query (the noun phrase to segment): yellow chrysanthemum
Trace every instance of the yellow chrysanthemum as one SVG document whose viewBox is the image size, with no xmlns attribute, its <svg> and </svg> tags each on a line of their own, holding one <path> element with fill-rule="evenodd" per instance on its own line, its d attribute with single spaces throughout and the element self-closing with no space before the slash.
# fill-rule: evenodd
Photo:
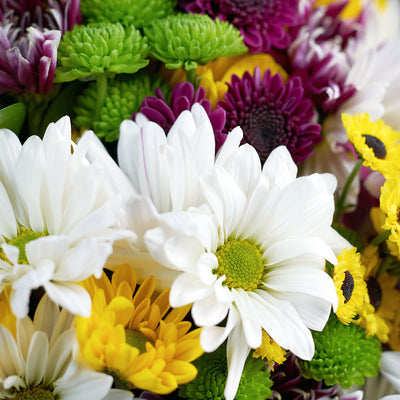
<svg viewBox="0 0 400 400">
<path fill-rule="evenodd" d="M 346 114 L 342 114 L 342 121 L 350 141 L 360 155 L 363 160 L 364 165 L 382 173 L 386 177 L 395 170 L 399 171 L 400 167 L 400 133 L 394 130 L 389 126 L 385 124 L 383 120 L 379 120 L 372 122 L 368 113 L 364 113 L 353 116 Z"/>
<path fill-rule="evenodd" d="M 383 260 L 378 255 L 378 246 L 368 246 L 361 258 L 362 262 L 365 262 L 366 268 L 364 279 L 367 283 L 367 293 L 365 296 L 364 302 L 359 311 L 359 319 L 354 322 L 365 328 L 368 336 L 372 335 L 376 335 L 378 339 L 385 343 L 389 340 L 389 334 L 394 320 L 396 316 L 396 311 L 400 305 L 400 293 L 396 288 L 398 282 L 398 278 L 385 272 L 376 277 L 376 273 Z"/>
<path fill-rule="evenodd" d="M 200 76 L 200 80 L 199 84 L 205 89 L 207 98 L 211 103 L 212 107 L 215 107 L 218 100 L 222 100 L 224 95 L 227 91 L 228 87 L 226 83 L 231 81 L 231 77 L 234 73 L 240 77 L 247 71 L 254 73 L 255 67 L 259 67 L 262 75 L 268 68 L 271 72 L 271 75 L 280 74 L 285 83 L 287 79 L 287 73 L 280 64 L 278 64 L 272 56 L 268 54 L 256 54 L 246 54 L 238 56 L 222 57 L 213 62 L 203 66 L 198 67 L 196 73 Z M 178 83 L 186 80 L 186 72 L 180 69 L 173 71 L 170 77 L 170 84 L 174 86 Z"/>
<path fill-rule="evenodd" d="M 279 346 L 268 334 L 263 328 L 262 333 L 262 342 L 261 346 L 256 349 L 253 353 L 253 357 L 257 358 L 261 357 L 264 359 L 266 359 L 272 371 L 274 370 L 274 363 L 281 364 L 286 360 L 285 356 L 287 352 Z"/>
<path fill-rule="evenodd" d="M 132 267 L 125 265 L 118 268 L 112 276 L 111 283 L 104 273 L 101 279 L 91 278 L 83 283 L 93 299 L 92 313 L 90 318 L 78 317 L 76 322 L 77 336 L 80 347 L 80 357 L 94 369 L 107 372 L 113 376 L 117 386 L 121 388 L 138 388 L 160 394 L 169 394 L 181 384 L 189 382 L 195 378 L 198 370 L 190 363 L 203 353 L 199 343 L 200 329 L 190 331 L 191 323 L 183 320 L 191 306 L 170 309 L 169 300 L 169 290 L 164 291 L 154 299 L 155 282 L 154 277 L 148 277 L 136 291 L 137 277 Z"/>
<path fill-rule="evenodd" d="M 13 335 L 16 339 L 16 326 L 17 318 L 13 313 L 11 309 L 10 302 L 11 286 L 7 286 L 0 294 L 0 324 L 6 327 Z"/>
<path fill-rule="evenodd" d="M 365 268 L 361 263 L 360 253 L 354 247 L 349 249 L 344 249 L 337 258 L 338 264 L 334 266 L 333 275 L 333 279 L 338 297 L 339 302 L 336 314 L 338 318 L 342 323 L 347 325 L 353 320 L 364 301 L 367 290 L 366 282 L 364 280 Z"/>
<path fill-rule="evenodd" d="M 381 189 L 380 204 L 380 209 L 385 218 L 384 222 L 381 226 L 382 230 L 390 231 L 390 234 L 387 240 L 387 244 L 390 252 L 393 256 L 400 258 L 400 184 L 400 180 L 397 178 L 390 178 L 392 179 L 387 179 Z M 382 222 L 382 215 L 380 215 L 375 210 L 375 215 L 374 227 L 377 222 Z"/>
</svg>

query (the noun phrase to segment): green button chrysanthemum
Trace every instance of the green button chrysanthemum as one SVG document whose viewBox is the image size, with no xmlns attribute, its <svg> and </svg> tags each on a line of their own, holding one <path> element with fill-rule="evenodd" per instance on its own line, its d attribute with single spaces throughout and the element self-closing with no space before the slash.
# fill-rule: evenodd
<svg viewBox="0 0 400 400">
<path fill-rule="evenodd" d="M 216 19 L 214 22 L 208 15 L 190 14 L 180 14 L 169 16 L 163 19 L 156 20 L 149 26 L 144 28 L 145 35 L 148 37 L 152 56 L 165 63 L 167 68 L 173 69 L 178 68 L 183 68 L 187 71 L 195 70 L 198 64 L 203 65 L 218 58 L 225 56 L 237 55 L 245 53 L 247 49 L 243 42 L 243 38 L 238 30 L 228 23 Z"/>
<path fill-rule="evenodd" d="M 112 75 L 116 73 L 134 73 L 147 65 L 149 61 L 147 57 L 149 50 L 147 39 L 142 36 L 139 31 L 132 26 L 125 28 L 119 23 L 114 24 L 110 23 L 96 23 L 87 25 L 76 25 L 73 30 L 65 33 L 60 43 L 58 51 L 58 65 L 56 69 L 55 78 L 55 82 L 66 82 L 81 78 L 94 77 L 105 73 Z"/>
<path fill-rule="evenodd" d="M 115 5 L 115 0 L 81 0 L 81 11 L 84 18 L 91 22 L 120 22 L 128 26 L 133 24 L 137 29 L 146 26 L 156 19 L 163 18 L 172 13 L 177 2 L 173 0 L 119 0 L 117 8 Z"/>
<path fill-rule="evenodd" d="M 381 353 L 381 342 L 374 337 L 367 337 L 364 329 L 354 324 L 346 325 L 342 324 L 336 316 L 332 315 L 322 332 L 313 332 L 315 347 L 315 355 L 311 361 L 302 361 L 301 365 L 304 377 L 320 381 L 323 380 L 328 385 L 338 384 L 345 389 L 349 388 L 353 385 L 363 385 L 366 377 L 371 377 L 376 376 L 379 370 Z"/>
<path fill-rule="evenodd" d="M 77 104 L 74 109 L 76 116 L 73 121 L 76 126 L 87 129 L 93 129 L 97 136 L 109 142 L 118 140 L 119 134 L 119 126 L 123 120 L 131 118 L 133 113 L 139 111 L 141 103 L 145 97 L 153 95 L 156 88 L 161 87 L 164 94 L 168 91 L 167 85 L 160 78 L 140 72 L 132 76 L 121 75 L 109 80 L 106 89 L 106 94 L 104 99 L 100 99 L 98 87 L 99 82 L 90 82 L 77 99 Z"/>
<path fill-rule="evenodd" d="M 179 397 L 195 400 L 225 400 L 224 392 L 228 371 L 227 365 L 226 350 L 224 345 L 218 348 L 214 353 L 206 353 L 201 357 L 192 363 L 198 368 L 198 375 L 193 381 L 179 387 Z M 247 359 L 241 378 L 238 390 L 234 400 L 263 400 L 270 397 L 272 393 L 271 389 L 272 381 L 264 363 L 261 358 L 255 358 L 250 355 Z"/>
</svg>

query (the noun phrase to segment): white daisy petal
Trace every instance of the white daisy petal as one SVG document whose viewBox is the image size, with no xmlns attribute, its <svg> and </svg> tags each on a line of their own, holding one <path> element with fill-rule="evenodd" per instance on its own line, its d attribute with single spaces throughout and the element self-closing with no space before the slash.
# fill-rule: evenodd
<svg viewBox="0 0 400 400">
<path fill-rule="evenodd" d="M 2 236 L 8 238 L 14 238 L 17 234 L 17 223 L 11 203 L 7 193 L 2 183 L 0 181 L 0 205 L 1 203 L 0 212 L 0 231 Z"/>
<path fill-rule="evenodd" d="M 47 282 L 44 286 L 46 292 L 51 299 L 58 304 L 66 308 L 69 312 L 86 317 L 90 316 L 91 310 L 91 299 L 89 295 L 84 288 L 76 284 L 70 283 L 57 283 Z"/>
<path fill-rule="evenodd" d="M 28 386 L 37 386 L 41 383 L 46 365 L 47 364 L 47 360 L 49 345 L 48 337 L 45 333 L 40 331 L 36 331 L 33 335 L 31 339 L 30 346 L 26 361 L 26 367 L 25 380 Z"/>
<path fill-rule="evenodd" d="M 213 293 L 201 300 L 196 301 L 192 307 L 192 316 L 195 323 L 199 326 L 213 326 L 219 324 L 226 316 L 229 310 L 229 304 L 219 303 Z"/>
<path fill-rule="evenodd" d="M 388 351 L 382 352 L 381 365 L 381 372 L 396 389 L 400 393 L 400 373 L 399 375 L 400 367 L 400 352 Z"/>
<path fill-rule="evenodd" d="M 242 328 L 239 326 L 233 330 L 228 339 L 227 346 L 227 352 L 228 374 L 224 393 L 226 400 L 234 400 L 240 381 L 245 362 L 250 351 L 250 347 L 244 344 L 246 339 Z"/>
</svg>

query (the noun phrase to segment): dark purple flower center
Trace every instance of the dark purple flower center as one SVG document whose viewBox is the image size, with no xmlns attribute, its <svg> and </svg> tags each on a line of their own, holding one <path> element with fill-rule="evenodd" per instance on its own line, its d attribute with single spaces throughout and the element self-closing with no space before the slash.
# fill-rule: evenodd
<svg viewBox="0 0 400 400">
<path fill-rule="evenodd" d="M 269 106 L 264 106 L 260 108 L 258 107 L 248 111 L 245 117 L 240 124 L 244 132 L 244 137 L 245 141 L 255 147 L 259 154 L 261 159 L 265 160 L 273 149 L 287 141 L 288 133 L 286 129 L 287 122 L 285 117 L 280 110 Z"/>
<path fill-rule="evenodd" d="M 351 298 L 354 288 L 354 280 L 352 275 L 349 271 L 345 271 L 345 278 L 342 284 L 341 288 L 343 295 L 345 299 L 344 303 L 346 304 Z"/>
<path fill-rule="evenodd" d="M 375 136 L 367 134 L 366 134 L 361 135 L 365 138 L 365 142 L 367 146 L 373 150 L 375 157 L 380 158 L 378 159 L 383 159 L 386 157 L 387 153 L 384 143 L 378 138 Z"/>
<path fill-rule="evenodd" d="M 367 285 L 368 294 L 369 296 L 371 305 L 376 309 L 377 311 L 381 303 L 382 297 L 382 290 L 378 282 L 375 278 L 371 276 L 371 277 L 368 278 Z"/>
</svg>

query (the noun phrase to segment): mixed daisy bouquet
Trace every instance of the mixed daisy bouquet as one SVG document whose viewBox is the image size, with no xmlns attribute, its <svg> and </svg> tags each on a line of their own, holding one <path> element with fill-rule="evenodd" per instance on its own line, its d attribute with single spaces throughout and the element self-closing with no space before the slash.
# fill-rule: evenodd
<svg viewBox="0 0 400 400">
<path fill-rule="evenodd" d="M 35 400 L 221 399 L 284 400 L 318 399 L 355 400 L 400 400 L 400 347 L 400 2 L 393 0 L 0 0 L 0 399 Z"/>
</svg>

